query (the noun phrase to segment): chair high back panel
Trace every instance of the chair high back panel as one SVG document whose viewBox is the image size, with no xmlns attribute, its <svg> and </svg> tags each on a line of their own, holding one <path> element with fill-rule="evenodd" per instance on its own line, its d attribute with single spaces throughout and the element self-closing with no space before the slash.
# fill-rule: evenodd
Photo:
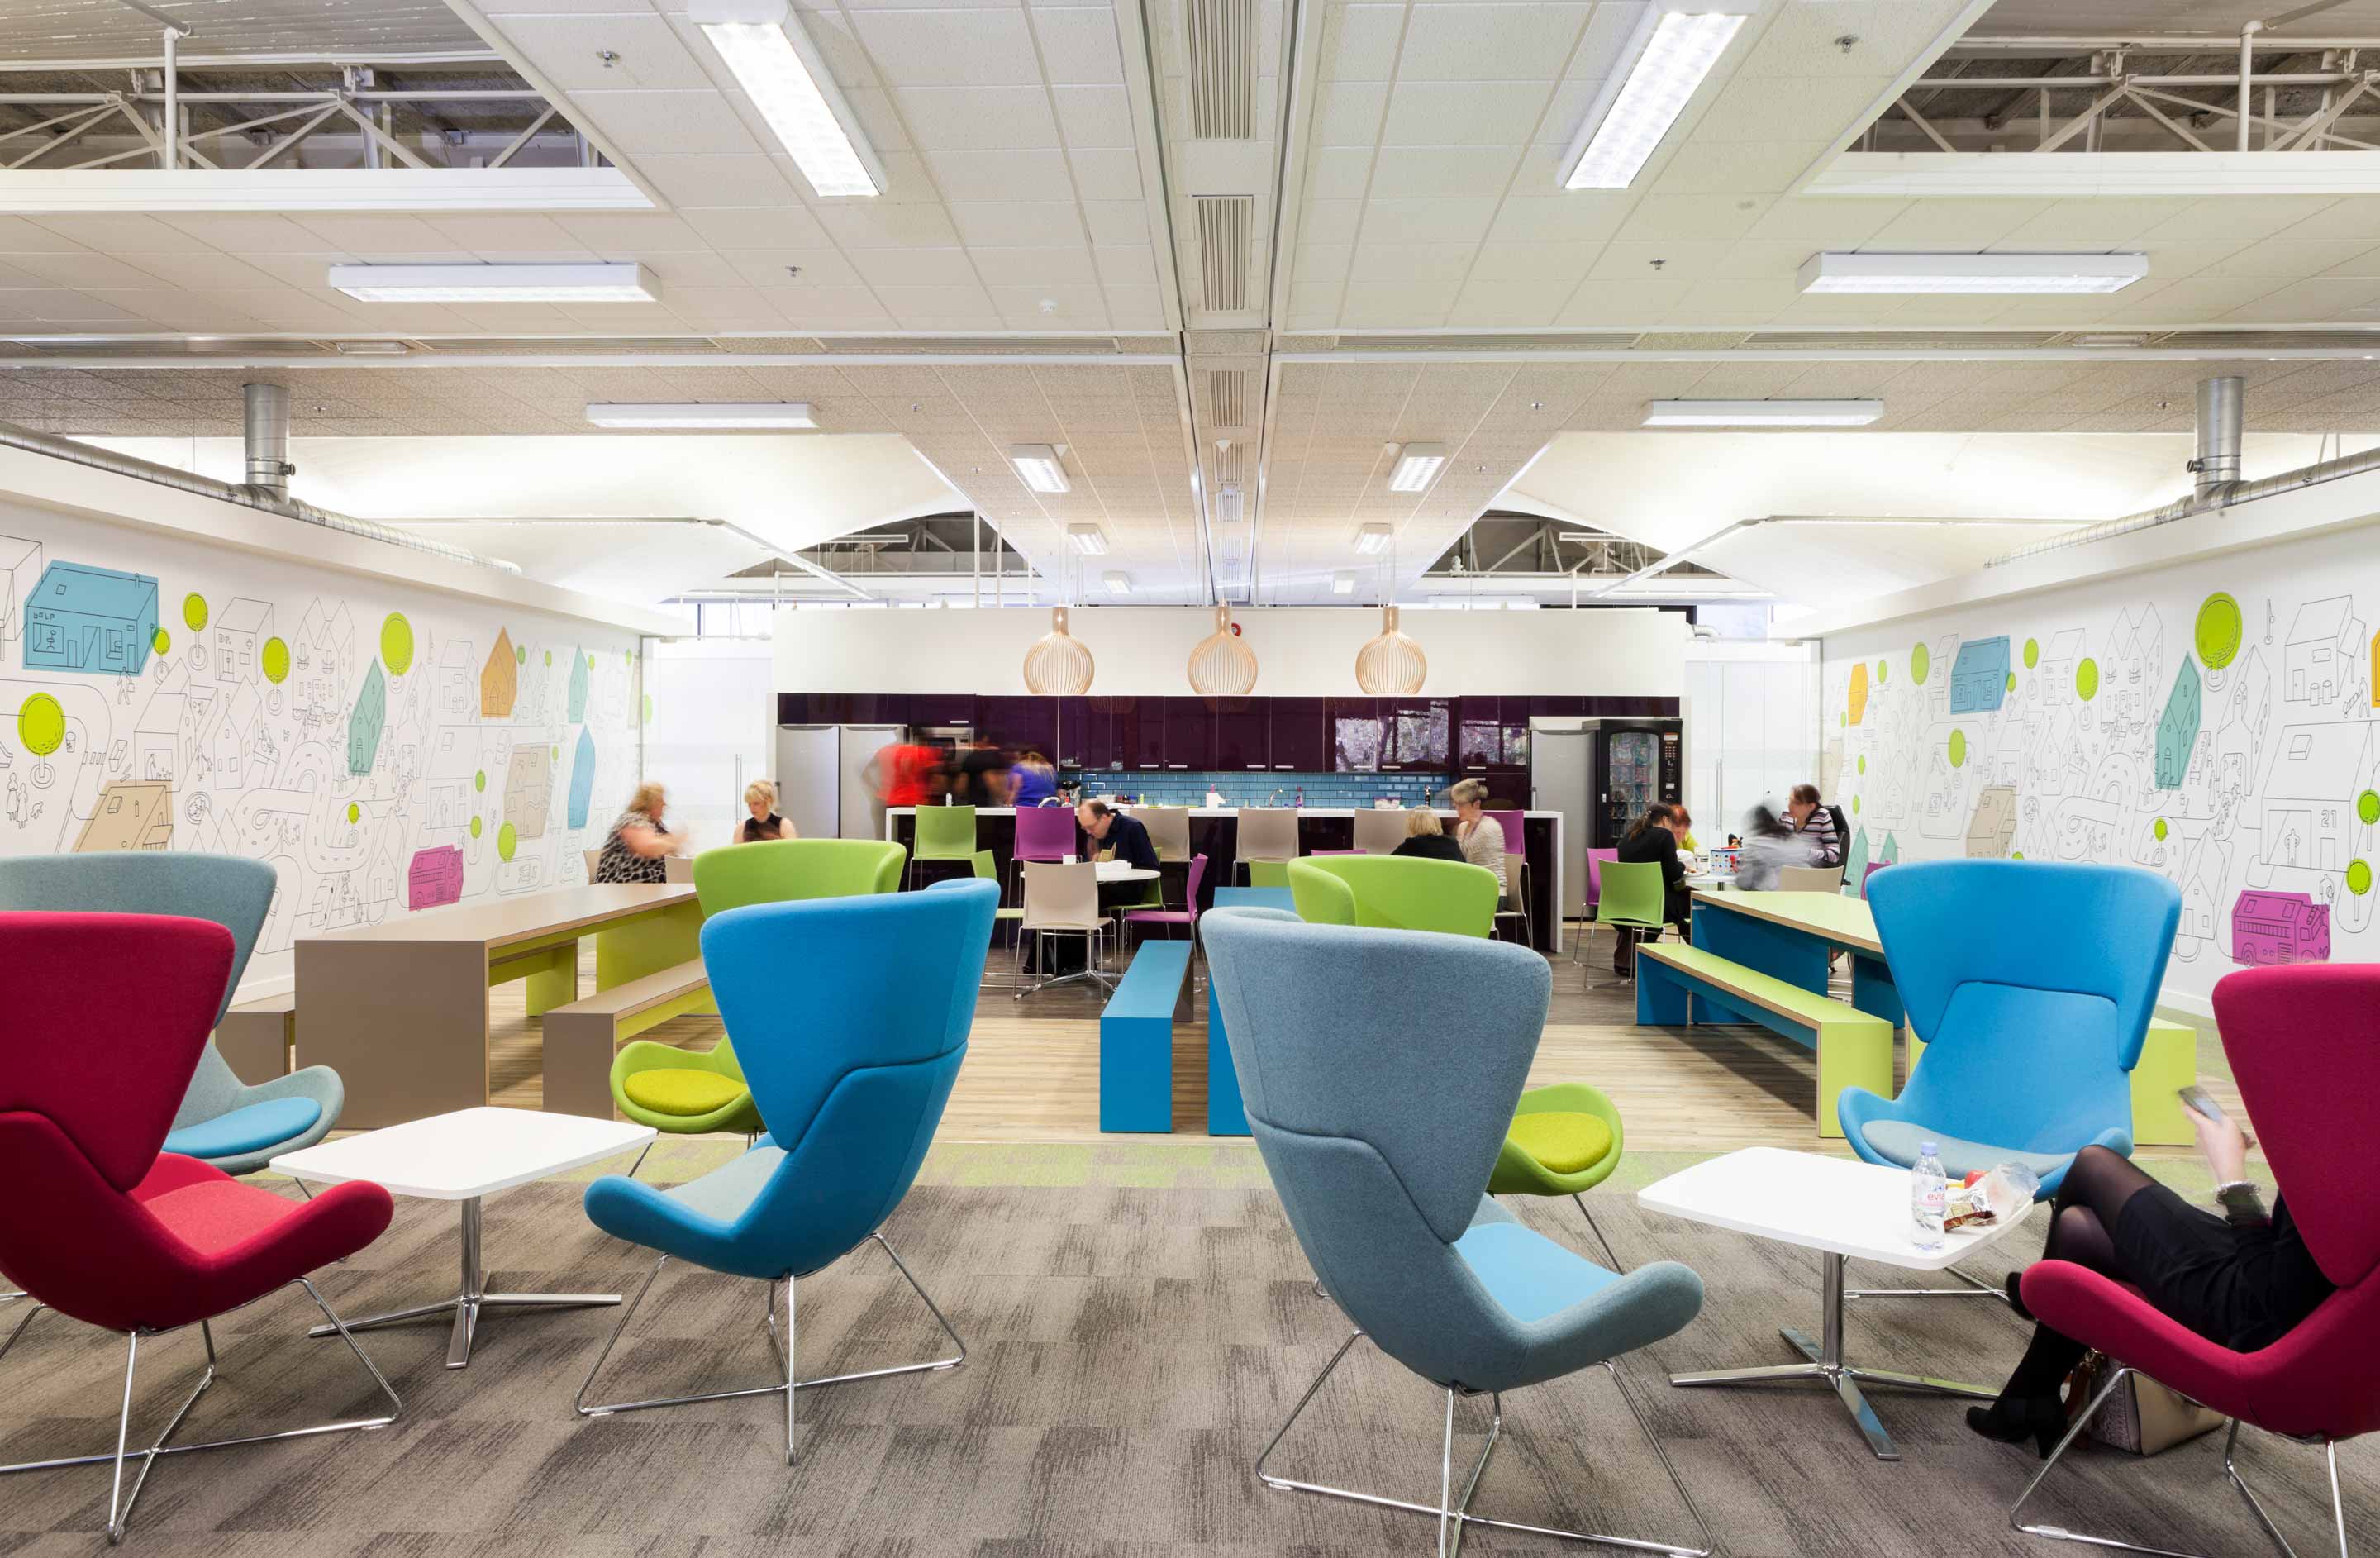
<svg viewBox="0 0 2380 1558">
<path fill-rule="evenodd" d="M 1015 833 L 1013 858 L 1019 860 L 1060 861 L 1069 853 L 1078 853 L 1076 818 L 1072 809 L 1061 806 L 1019 809 L 1014 817 Z"/>
<path fill-rule="evenodd" d="M 1135 808 L 1131 814 L 1144 824 L 1161 862 L 1188 860 L 1190 853 L 1189 809 L 1174 807 L 1144 806 Z"/>
<path fill-rule="evenodd" d="M 1621 862 L 1615 859 L 1601 867 L 1603 891 L 1597 919 L 1605 922 L 1646 926 L 1661 925 L 1666 906 L 1666 890 L 1661 867 L 1656 862 Z"/>
<path fill-rule="evenodd" d="M 1585 852 L 1587 867 L 1587 889 L 1584 903 L 1589 909 L 1597 907 L 1601 898 L 1602 870 L 1605 866 L 1617 860 L 1618 849 L 1614 848 L 1590 848 Z"/>
<path fill-rule="evenodd" d="M 977 809 L 973 805 L 918 806 L 915 818 L 915 857 L 919 859 L 967 859 L 977 846 Z"/>
<path fill-rule="evenodd" d="M 1484 937 L 1491 933 L 1500 894 L 1493 873 L 1471 864 L 1416 858 L 1347 854 L 1306 857 L 1289 865 L 1290 882 L 1301 917 L 1308 921 L 1421 931 Z M 1330 879 L 1344 885 L 1347 895 L 1343 905 L 1340 895 L 1322 883 Z"/>
<path fill-rule="evenodd" d="M 1028 862 L 1025 870 L 1025 925 L 1029 929 L 1041 924 L 1077 925 L 1099 921 L 1097 868 L 1091 861 L 1053 864 Z"/>
<path fill-rule="evenodd" d="M 0 858 L 0 911 L 47 911 L 184 917 L 212 921 L 227 930 L 233 941 L 232 959 L 209 1029 L 221 1020 L 253 951 L 277 886 L 277 874 L 271 865 L 243 857 L 168 851 L 138 851 Z"/>
<path fill-rule="evenodd" d="M 1294 809 L 1242 807 L 1237 811 L 1236 858 L 1243 861 L 1294 859 L 1299 855 L 1299 811 Z"/>
<path fill-rule="evenodd" d="M 2107 1122 L 2131 1119 L 2128 1073 L 2138 1063 L 2178 924 L 2180 896 L 2172 883 L 2143 870 L 2074 863 L 1963 859 L 1907 863 L 1867 882 L 1876 925 L 1912 1029 L 1928 1046 L 1896 1104 L 1904 1118 L 1977 1118 L 1976 1100 L 1986 1100 L 1994 1145 L 2040 1151 L 2070 1151 L 2092 1139 Z"/>
<path fill-rule="evenodd" d="M 1811 892 L 1830 893 L 1839 891 L 1841 882 L 1841 873 L 1837 867 L 1802 867 L 1787 866 L 1779 868 L 1777 890 L 1786 892 Z"/>
<path fill-rule="evenodd" d="M 898 844 L 870 840 L 800 839 L 736 844 L 701 852 L 693 861 L 696 893 L 706 916 L 756 904 L 889 894 L 898 887 L 907 852 Z"/>
<path fill-rule="evenodd" d="M 1407 814 L 1402 809 L 1358 809 L 1354 815 L 1353 844 L 1357 850 L 1366 853 L 1382 855 L 1392 854 L 1406 837 Z"/>
</svg>

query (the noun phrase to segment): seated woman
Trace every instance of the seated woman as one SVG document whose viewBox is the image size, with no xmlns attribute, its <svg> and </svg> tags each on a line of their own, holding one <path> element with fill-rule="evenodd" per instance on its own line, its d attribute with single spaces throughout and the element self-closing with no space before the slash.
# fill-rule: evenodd
<svg viewBox="0 0 2380 1558">
<path fill-rule="evenodd" d="M 1406 814 L 1406 836 L 1392 852 L 1394 857 L 1432 858 L 1456 863 L 1464 863 L 1463 848 L 1455 840 L 1445 835 L 1441 822 L 1434 809 L 1422 806 L 1410 809 Z"/>
<path fill-rule="evenodd" d="M 623 813 L 613 822 L 601 847 L 594 879 L 597 883 L 658 883 L 666 881 L 666 858 L 679 852 L 684 835 L 672 834 L 663 822 L 666 799 L 663 785 L 649 780 L 638 786 Z"/>
<path fill-rule="evenodd" d="M 2122 1157 L 2098 1145 L 2083 1148 L 2059 1186 L 2044 1258 L 2075 1262 L 2134 1287 L 2155 1308 L 2212 1342 L 2240 1351 L 2262 1350 L 2288 1333 L 2335 1290 L 2312 1257 L 2285 1204 L 2277 1196 L 2268 1216 L 2257 1187 L 2242 1176 L 2248 1141 L 2236 1122 L 2208 1120 L 2192 1110 L 2189 1115 L 2215 1177 L 2220 1215 L 2192 1206 Z M 2031 1344 L 1995 1403 L 1968 1411 L 1969 1427 L 1986 1438 L 2012 1443 L 2030 1437 L 2045 1459 L 2069 1426 L 2058 1391 L 2086 1348 L 2046 1325 L 2037 1325 Z M 2030 1320 L 2018 1296 L 2018 1274 L 2010 1274 L 2008 1292 L 2019 1313 Z"/>
<path fill-rule="evenodd" d="M 1505 837 L 1500 822 L 1485 814 L 1488 788 L 1483 781 L 1466 778 L 1451 787 L 1449 794 L 1458 816 L 1456 834 L 1463 859 L 1496 873 L 1501 894 L 1511 892 L 1504 861 L 1510 842 Z"/>
<path fill-rule="evenodd" d="M 1772 891 L 1778 887 L 1783 867 L 1813 865 L 1815 853 L 1810 839 L 1790 828 L 1767 804 L 1755 805 L 1746 816 L 1744 835 L 1732 884 L 1736 890 L 1750 892 Z"/>
<path fill-rule="evenodd" d="M 750 814 L 736 831 L 736 842 L 752 842 L 797 838 L 797 833 L 793 824 L 775 811 L 777 794 L 774 785 L 768 780 L 758 780 L 748 785 L 743 796 Z"/>
<path fill-rule="evenodd" d="M 1682 939 L 1687 932 L 1690 900 L 1684 882 L 1684 869 L 1678 858 L 1682 828 L 1674 807 L 1657 802 L 1648 806 L 1630 828 L 1618 847 L 1617 860 L 1625 864 L 1656 863 L 1661 867 L 1664 884 L 1663 919 L 1677 928 Z M 1658 931 L 1648 932 L 1630 932 L 1615 939 L 1613 971 L 1624 977 L 1633 975 L 1633 948 L 1637 933 L 1658 941 Z"/>
</svg>

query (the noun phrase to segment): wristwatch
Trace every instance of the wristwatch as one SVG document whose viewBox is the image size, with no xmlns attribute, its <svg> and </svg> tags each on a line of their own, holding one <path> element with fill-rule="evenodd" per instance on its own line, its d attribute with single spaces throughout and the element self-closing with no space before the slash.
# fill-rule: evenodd
<svg viewBox="0 0 2380 1558">
<path fill-rule="evenodd" d="M 2216 1187 L 2214 1196 L 2215 1202 L 2228 1210 L 2248 1210 L 2261 1207 L 2261 1190 L 2254 1182 L 2242 1179 L 2222 1183 Z"/>
</svg>

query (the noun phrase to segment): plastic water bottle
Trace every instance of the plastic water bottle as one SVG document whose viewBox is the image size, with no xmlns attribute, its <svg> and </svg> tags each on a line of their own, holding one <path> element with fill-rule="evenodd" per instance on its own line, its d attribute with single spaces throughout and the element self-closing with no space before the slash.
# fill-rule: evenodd
<svg viewBox="0 0 2380 1558">
<path fill-rule="evenodd" d="M 1911 1242 L 1917 1249 L 1931 1251 L 1941 1248 L 1945 1239 L 1947 1182 L 1936 1141 L 1922 1141 L 1919 1158 L 1911 1172 Z"/>
</svg>

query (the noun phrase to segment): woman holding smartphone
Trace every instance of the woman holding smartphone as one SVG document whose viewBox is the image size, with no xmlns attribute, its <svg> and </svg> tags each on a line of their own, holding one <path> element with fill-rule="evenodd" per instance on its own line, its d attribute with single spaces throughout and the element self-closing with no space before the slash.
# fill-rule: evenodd
<svg viewBox="0 0 2380 1558">
<path fill-rule="evenodd" d="M 2060 1185 L 2044 1259 L 2072 1261 L 2137 1288 L 2153 1306 L 2210 1341 L 2240 1352 L 2269 1346 L 2302 1321 L 2334 1288 L 2311 1256 L 2283 1200 L 2277 1196 L 2268 1214 L 2257 1187 L 2243 1175 L 2249 1138 L 2199 1088 L 2182 1091 L 2202 1150 L 2214 1172 L 2216 1211 L 2196 1208 L 2118 1154 L 2097 1145 L 2082 1150 Z M 2006 1443 L 2032 1438 L 2045 1459 L 2068 1426 L 2059 1389 L 2086 1350 L 2082 1344 L 2038 1323 L 2032 1343 L 1994 1404 L 1968 1410 L 1968 1424 L 1977 1433 Z M 2007 1284 L 2010 1301 L 2028 1321 L 2013 1273 Z"/>
</svg>

